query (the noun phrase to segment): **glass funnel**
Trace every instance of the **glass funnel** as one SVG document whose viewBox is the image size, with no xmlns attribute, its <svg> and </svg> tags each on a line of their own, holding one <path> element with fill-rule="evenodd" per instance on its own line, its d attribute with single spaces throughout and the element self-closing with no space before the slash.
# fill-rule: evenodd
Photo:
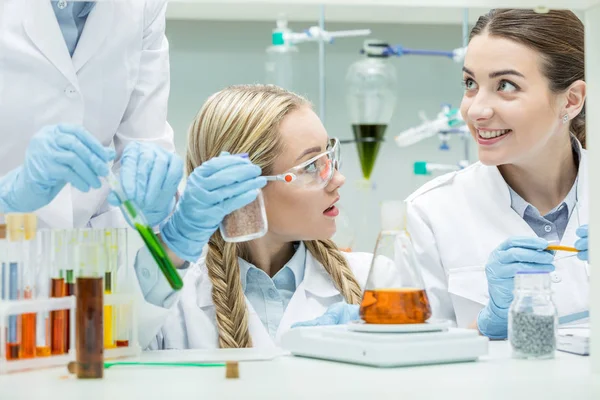
<svg viewBox="0 0 600 400">
<path fill-rule="evenodd" d="M 362 170 L 365 180 L 370 178 L 386 129 L 391 119 L 396 103 L 397 81 L 396 70 L 390 63 L 386 51 L 388 44 L 375 40 L 368 40 L 364 43 L 363 52 L 367 57 L 352 64 L 347 72 L 346 81 L 348 89 L 347 94 L 347 104 Z"/>
<path fill-rule="evenodd" d="M 405 230 L 397 229 L 383 229 L 378 237 L 360 309 L 361 318 L 367 323 L 376 324 L 409 324 L 424 323 L 431 315 L 431 309 L 419 265 L 416 259 L 412 243 L 408 234 Z"/>
</svg>

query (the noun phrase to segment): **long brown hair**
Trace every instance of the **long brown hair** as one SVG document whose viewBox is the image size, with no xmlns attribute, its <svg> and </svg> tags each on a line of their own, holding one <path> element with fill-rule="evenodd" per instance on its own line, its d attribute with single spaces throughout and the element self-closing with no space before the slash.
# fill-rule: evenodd
<svg viewBox="0 0 600 400">
<path fill-rule="evenodd" d="M 469 39 L 484 33 L 494 36 L 512 40 L 535 50 L 541 54 L 543 59 L 542 72 L 550 82 L 550 90 L 555 93 L 562 93 L 575 81 L 585 79 L 584 68 L 585 64 L 584 49 L 584 25 L 573 12 L 566 10 L 552 10 L 547 13 L 537 13 L 529 9 L 495 9 L 480 17 L 471 32 Z M 585 148 L 586 143 L 585 110 L 585 105 L 579 115 L 571 121 L 570 129 L 576 136 Z"/>
<path fill-rule="evenodd" d="M 239 85 L 229 87 L 211 96 L 202 107 L 191 126 L 188 135 L 188 148 L 186 158 L 186 171 L 188 175 L 203 162 L 225 151 L 232 153 L 248 153 L 251 161 L 260 167 L 266 175 L 270 174 L 275 159 L 281 153 L 282 145 L 279 132 L 279 125 L 285 116 L 294 110 L 304 106 L 310 107 L 310 103 L 300 96 L 272 85 Z M 220 348 L 229 348 L 252 347 L 252 340 L 249 333 L 248 314 L 240 277 L 238 258 L 248 259 L 244 244 L 225 242 L 218 229 L 210 238 L 206 258 L 206 265 L 212 285 L 212 297 L 215 308 Z M 321 263 L 346 301 L 352 304 L 358 304 L 362 296 L 362 292 L 345 258 L 331 240 L 303 241 L 307 249 L 317 261 Z"/>
</svg>

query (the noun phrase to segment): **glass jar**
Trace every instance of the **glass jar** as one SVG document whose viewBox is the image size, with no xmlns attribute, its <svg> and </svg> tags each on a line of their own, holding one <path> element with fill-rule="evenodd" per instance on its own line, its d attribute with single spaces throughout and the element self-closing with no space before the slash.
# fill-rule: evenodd
<svg viewBox="0 0 600 400">
<path fill-rule="evenodd" d="M 537 359 L 548 359 L 554 357 L 556 346 L 556 339 L 558 323 L 557 310 L 552 298 L 551 281 L 549 273 L 536 271 L 520 271 L 515 277 L 514 299 L 509 309 L 508 330 L 508 338 L 512 348 L 514 358 Z"/>
<path fill-rule="evenodd" d="M 224 218 L 220 226 L 220 231 L 223 238 L 226 242 L 244 242 L 259 238 L 265 235 L 268 230 L 267 218 L 262 191 L 259 189 L 257 198 L 251 203 L 231 213 Z"/>
</svg>

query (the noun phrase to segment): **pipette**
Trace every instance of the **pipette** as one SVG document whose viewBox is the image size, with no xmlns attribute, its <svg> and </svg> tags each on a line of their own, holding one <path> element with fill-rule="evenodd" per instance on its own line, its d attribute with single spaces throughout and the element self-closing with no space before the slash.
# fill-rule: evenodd
<svg viewBox="0 0 600 400">
<path fill-rule="evenodd" d="M 580 251 L 576 249 L 576 248 L 568 246 L 558 245 L 550 245 L 545 249 L 548 250 L 559 251 L 574 252 L 576 253 Z"/>
<path fill-rule="evenodd" d="M 183 281 L 167 255 L 158 238 L 153 231 L 142 212 L 137 205 L 126 197 L 118 180 L 110 170 L 107 179 L 108 183 L 120 202 L 120 208 L 124 215 L 135 228 L 138 232 L 158 266 L 171 286 L 175 290 L 180 290 L 183 286 Z"/>
</svg>

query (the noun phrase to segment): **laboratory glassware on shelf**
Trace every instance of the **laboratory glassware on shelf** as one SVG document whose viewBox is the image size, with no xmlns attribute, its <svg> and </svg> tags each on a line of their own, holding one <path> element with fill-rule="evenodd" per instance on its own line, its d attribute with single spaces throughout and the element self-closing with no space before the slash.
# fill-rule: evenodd
<svg viewBox="0 0 600 400">
<path fill-rule="evenodd" d="M 451 136 L 456 136 L 461 138 L 465 144 L 464 148 L 465 150 L 463 158 L 455 164 L 443 164 L 420 161 L 415 162 L 413 171 L 415 175 L 432 175 L 433 173 L 457 171 L 466 167 L 469 165 L 469 150 L 468 141 L 471 140 L 470 132 L 463 120 L 459 109 L 444 105 L 434 120 L 429 120 L 426 116 L 424 110 L 419 113 L 421 124 L 410 128 L 402 132 L 395 137 L 395 141 L 398 146 L 402 148 L 411 146 L 421 141 L 437 135 L 440 140 L 439 150 L 445 151 L 450 149 L 448 142 Z"/>
<path fill-rule="evenodd" d="M 360 309 L 360 315 L 363 321 L 368 324 L 422 324 L 431 317 L 431 310 L 420 268 L 409 236 L 404 227 L 405 209 L 403 203 L 391 201 L 382 203 L 381 210 L 381 217 L 382 229 L 378 237 Z"/>
<path fill-rule="evenodd" d="M 419 116 L 422 121 L 419 125 L 410 128 L 396 135 L 395 141 L 398 146 L 403 148 L 413 145 L 420 141 L 439 134 L 462 133 L 459 129 L 464 123 L 459 109 L 444 105 L 434 120 L 429 120 L 423 111 L 419 112 Z M 444 141 L 441 146 L 445 147 Z"/>
<path fill-rule="evenodd" d="M 389 55 L 384 54 L 383 50 L 387 48 L 387 44 L 378 40 L 365 40 L 363 47 L 364 58 L 354 63 L 349 67 L 346 77 L 347 90 L 346 99 L 354 137 L 364 179 L 369 180 L 385 133 L 394 111 L 397 98 L 397 74 L 395 68 L 388 59 Z"/>
<path fill-rule="evenodd" d="M 288 26 L 288 21 L 284 15 L 280 15 L 277 20 L 275 29 L 273 29 L 271 39 L 271 45 L 266 50 L 267 56 L 267 60 L 265 64 L 266 76 L 266 83 L 276 85 L 291 91 L 299 91 L 299 88 L 294 80 L 294 69 L 298 68 L 297 63 L 299 50 L 297 45 L 301 43 L 312 42 L 318 42 L 333 43 L 335 39 L 351 37 L 367 36 L 371 33 L 369 29 L 365 29 L 338 31 L 333 32 L 327 31 L 317 26 L 313 26 L 301 32 L 293 32 Z"/>
<path fill-rule="evenodd" d="M 104 319 L 100 324 L 95 336 L 100 338 L 105 357 L 110 359 L 127 356 L 139 355 L 141 350 L 137 340 L 137 318 L 134 312 L 135 296 L 128 284 L 130 272 L 127 250 L 127 238 L 129 229 L 35 229 L 35 216 L 23 214 L 7 214 L 6 219 L 8 226 L 0 225 L 0 284 L 1 288 L 0 307 L 0 373 L 62 365 L 74 361 L 78 336 L 75 328 L 76 314 L 76 278 L 85 277 L 90 265 L 96 268 L 102 285 L 100 295 L 104 304 Z M 10 240 L 2 239 L 5 232 Z M 91 246 L 97 250 L 87 250 Z M 87 260 L 81 257 L 87 255 Z"/>
</svg>

